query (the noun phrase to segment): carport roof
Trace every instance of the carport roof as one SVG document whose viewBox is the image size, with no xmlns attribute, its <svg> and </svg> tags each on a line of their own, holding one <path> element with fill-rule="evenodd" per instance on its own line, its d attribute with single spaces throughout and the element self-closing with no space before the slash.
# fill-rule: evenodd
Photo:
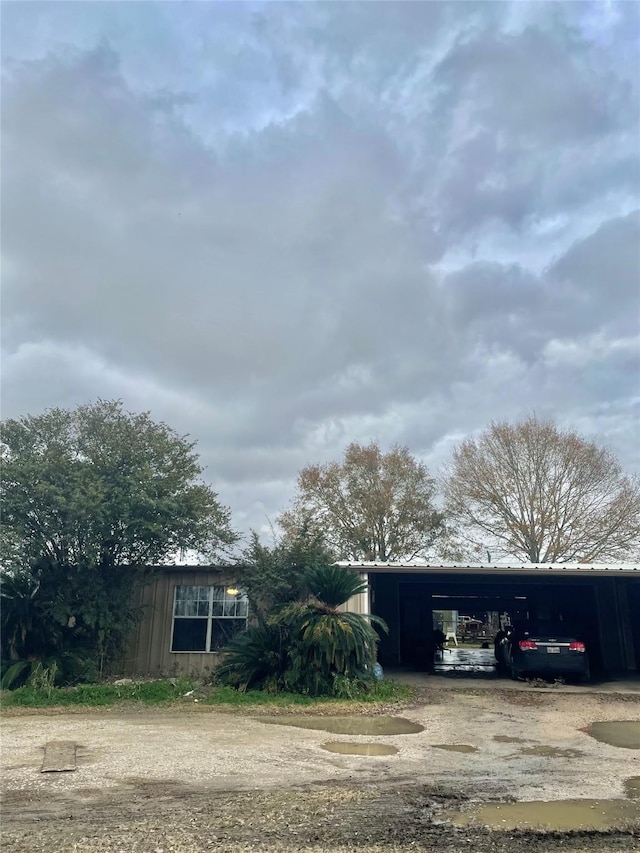
<svg viewBox="0 0 640 853">
<path fill-rule="evenodd" d="M 443 573 L 464 574 L 484 574 L 505 575 L 518 574 L 555 575 L 599 575 L 640 574 L 640 565 L 620 563 L 592 564 L 575 563 L 545 564 L 518 563 L 514 562 L 507 564 L 489 563 L 485 564 L 447 563 L 397 562 L 338 561 L 338 565 L 369 573 L 403 573 L 438 574 Z"/>
</svg>

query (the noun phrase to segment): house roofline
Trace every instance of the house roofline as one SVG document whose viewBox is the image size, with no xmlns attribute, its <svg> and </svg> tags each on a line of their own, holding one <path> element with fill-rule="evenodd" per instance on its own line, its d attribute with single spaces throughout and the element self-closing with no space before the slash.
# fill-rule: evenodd
<svg viewBox="0 0 640 853">
<path fill-rule="evenodd" d="M 400 562 L 338 561 L 337 565 L 369 573 L 432 574 L 445 573 L 474 575 L 479 574 L 506 575 L 520 574 L 564 576 L 571 575 L 589 576 L 636 575 L 640 576 L 640 565 L 620 563 L 595 564 L 577 563 L 543 564 L 521 563 L 498 564 L 446 563 Z"/>
<path fill-rule="evenodd" d="M 234 571 L 238 566 L 226 565 L 187 564 L 164 564 L 162 565 L 153 565 L 146 567 L 149 571 L 159 571 L 164 573 L 181 572 L 206 572 L 210 573 L 214 572 L 221 573 Z"/>
<path fill-rule="evenodd" d="M 373 574 L 393 573 L 404 574 L 453 574 L 526 575 L 567 576 L 572 575 L 587 576 L 640 576 L 640 565 L 625 563 L 607 563 L 597 564 L 575 563 L 538 564 L 513 562 L 506 564 L 488 563 L 480 564 L 460 562 L 450 563 L 430 563 L 411 561 L 382 562 L 376 561 L 346 561 L 336 561 L 335 565 Z M 175 564 L 149 566 L 150 570 L 160 571 L 164 574 L 183 573 L 207 573 L 232 574 L 239 569 L 240 565 Z"/>
</svg>

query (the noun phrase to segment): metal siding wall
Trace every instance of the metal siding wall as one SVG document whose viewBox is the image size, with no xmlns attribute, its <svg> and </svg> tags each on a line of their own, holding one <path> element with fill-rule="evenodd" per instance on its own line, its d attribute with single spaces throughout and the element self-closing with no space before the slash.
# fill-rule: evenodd
<svg viewBox="0 0 640 853">
<path fill-rule="evenodd" d="M 130 674 L 136 671 L 137 667 L 136 655 L 141 647 L 140 641 L 143 628 L 143 619 L 135 625 L 135 627 L 128 639 L 124 664 L 124 673 Z M 133 600 L 133 606 L 136 608 L 141 606 L 144 594 L 144 587 L 135 589 Z"/>
<path fill-rule="evenodd" d="M 197 572 L 177 569 L 160 575 L 142 589 L 141 595 L 145 613 L 137 629 L 127 661 L 127 674 L 145 675 L 207 673 L 214 669 L 219 657 L 218 653 L 174 653 L 170 652 L 173 613 L 174 587 L 178 585 L 226 585 L 234 580 L 219 571 Z"/>
<path fill-rule="evenodd" d="M 613 578 L 617 615 L 618 633 L 621 648 L 623 668 L 627 671 L 636 671 L 639 663 L 635 658 L 633 629 L 629 598 L 628 587 L 621 578 Z M 639 618 L 637 613 L 634 618 Z"/>
<path fill-rule="evenodd" d="M 150 672 L 151 664 L 152 634 L 155 615 L 155 601 L 157 585 L 161 578 L 156 578 L 152 585 L 146 587 L 144 591 L 144 598 L 145 614 L 144 621 L 141 626 L 141 639 L 140 654 L 136 662 L 138 666 L 138 670 L 145 673 Z"/>
<path fill-rule="evenodd" d="M 343 605 L 338 608 L 339 611 L 344 612 L 350 612 L 360 614 L 367 614 L 370 612 L 369 593 L 369 588 L 365 592 L 352 597 Z M 368 583 L 368 577 L 367 573 L 359 573 L 359 578 L 363 581 Z"/>
<path fill-rule="evenodd" d="M 387 575 L 378 574 L 373 577 L 374 599 L 371 606 L 371 612 L 385 620 L 389 629 L 389 634 L 381 632 L 380 653 L 381 662 L 387 666 L 397 666 L 400 661 L 399 590 L 398 578 Z"/>
<path fill-rule="evenodd" d="M 126 670 L 128 674 L 148 673 L 149 669 L 149 657 L 151 645 L 151 636 L 153 621 L 153 604 L 155 589 L 158 577 L 137 591 L 134 605 L 143 608 L 143 615 L 137 626 L 134 639 L 130 646 L 126 664 Z"/>
<path fill-rule="evenodd" d="M 635 667 L 636 672 L 640 672 L 640 579 L 636 580 L 631 580 L 624 583 L 626 601 L 632 638 L 632 647 L 634 654 Z"/>
<path fill-rule="evenodd" d="M 167 633 L 171 626 L 171 609 L 172 605 L 169 601 L 169 591 L 173 585 L 173 577 L 165 575 L 159 578 L 155 586 L 153 596 L 153 611 L 149 652 L 148 659 L 148 673 L 153 674 L 165 672 L 164 657 L 166 653 L 165 644 Z M 167 630 L 167 621 L 170 625 Z"/>
<path fill-rule="evenodd" d="M 598 578 L 596 584 L 599 633 L 601 642 L 602 664 L 605 671 L 610 672 L 620 671 L 624 666 L 621 657 L 621 651 L 619 642 L 617 622 L 618 618 L 613 580 L 608 578 Z"/>
</svg>

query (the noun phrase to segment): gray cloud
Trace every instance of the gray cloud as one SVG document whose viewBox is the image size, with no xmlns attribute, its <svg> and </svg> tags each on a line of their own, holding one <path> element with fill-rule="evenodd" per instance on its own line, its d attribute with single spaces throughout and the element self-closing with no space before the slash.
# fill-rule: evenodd
<svg viewBox="0 0 640 853">
<path fill-rule="evenodd" d="M 290 498 L 297 470 L 308 462 L 337 457 L 351 439 L 406 443 L 434 467 L 445 461 L 454 441 L 498 418 L 515 418 L 535 408 L 610 444 L 628 469 L 637 469 L 639 270 L 638 74 L 632 47 L 639 9 L 623 2 L 606 15 L 597 4 L 414 3 L 265 5 L 215 4 L 87 7 L 71 27 L 65 6 L 52 4 L 11 7 L 4 27 L 3 134 L 4 416 L 120 395 L 131 408 L 145 408 L 198 439 L 208 475 L 245 529 L 276 515 Z"/>
</svg>

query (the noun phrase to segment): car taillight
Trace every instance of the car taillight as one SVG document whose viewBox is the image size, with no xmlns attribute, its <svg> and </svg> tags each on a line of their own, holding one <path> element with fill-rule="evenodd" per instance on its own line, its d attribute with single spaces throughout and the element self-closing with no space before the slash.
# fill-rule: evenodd
<svg viewBox="0 0 640 853">
<path fill-rule="evenodd" d="M 570 651 L 582 652 L 583 653 L 586 651 L 585 644 L 581 642 L 576 641 L 570 643 L 569 648 Z"/>
<path fill-rule="evenodd" d="M 530 640 L 519 640 L 519 646 L 520 650 L 524 651 L 529 650 L 537 650 L 537 645 L 534 641 Z"/>
</svg>

